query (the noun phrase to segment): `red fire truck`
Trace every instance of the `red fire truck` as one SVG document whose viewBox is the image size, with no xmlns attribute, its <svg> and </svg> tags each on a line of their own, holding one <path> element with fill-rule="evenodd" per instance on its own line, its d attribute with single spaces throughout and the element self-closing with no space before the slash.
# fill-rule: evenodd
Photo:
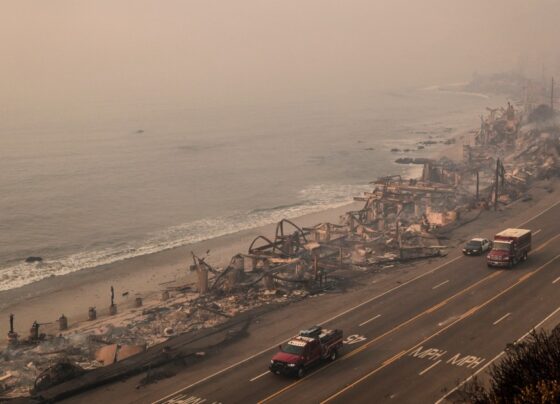
<svg viewBox="0 0 560 404">
<path fill-rule="evenodd" d="M 343 334 L 341 330 L 335 329 L 334 330 L 324 329 L 319 326 L 314 326 L 307 330 L 302 330 L 298 335 L 293 337 L 286 343 L 279 347 L 279 351 L 273 356 L 269 366 L 270 371 L 276 374 L 291 375 L 296 376 L 300 378 L 304 376 L 307 369 L 322 360 L 329 360 L 334 361 L 338 355 L 338 350 L 343 346 Z"/>
<path fill-rule="evenodd" d="M 531 246 L 532 237 L 531 230 L 525 229 L 521 229 L 509 228 L 495 235 L 491 251 L 487 254 L 487 266 L 492 266 L 507 267 L 511 268 L 519 262 L 527 259 Z"/>
</svg>

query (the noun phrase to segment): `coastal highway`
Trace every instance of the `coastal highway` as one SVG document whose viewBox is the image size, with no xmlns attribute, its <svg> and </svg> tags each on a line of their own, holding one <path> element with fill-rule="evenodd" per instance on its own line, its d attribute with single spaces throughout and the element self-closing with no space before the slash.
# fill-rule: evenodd
<svg viewBox="0 0 560 404">
<path fill-rule="evenodd" d="M 364 302 L 339 318 L 330 321 L 324 326 L 335 326 L 346 331 L 346 343 L 340 359 L 312 370 L 305 379 L 297 380 L 276 376 L 265 370 L 273 350 L 262 354 L 219 375 L 156 401 L 158 403 L 206 401 L 211 402 L 280 402 L 284 400 L 303 402 L 364 402 L 397 400 L 401 402 L 434 402 L 445 396 L 444 389 L 453 389 L 459 380 L 463 380 L 500 354 L 507 343 L 517 340 L 544 320 L 560 311 L 560 229 L 555 222 L 560 215 L 560 204 L 521 225 L 534 230 L 534 247 L 529 260 L 512 269 L 488 269 L 483 257 L 452 256 L 429 272 L 369 302 Z"/>
<path fill-rule="evenodd" d="M 266 370 L 276 347 L 247 353 L 245 358 L 195 380 L 191 379 L 181 385 L 164 384 L 137 401 L 159 403 L 316 402 L 434 402 L 442 400 L 463 380 L 483 369 L 501 354 L 506 344 L 524 337 L 533 327 L 556 324 L 560 319 L 560 227 L 556 224 L 560 213 L 560 201 L 515 225 L 533 230 L 533 249 L 528 260 L 511 269 L 487 269 L 484 257 L 463 257 L 458 249 L 429 269 L 395 286 L 331 315 L 316 319 L 322 326 L 341 328 L 345 333 L 345 345 L 338 360 L 312 368 L 305 377 L 298 380 L 274 375 Z M 87 402 L 87 395 L 75 397 L 76 401 Z M 125 402 L 126 391 L 121 396 Z"/>
</svg>

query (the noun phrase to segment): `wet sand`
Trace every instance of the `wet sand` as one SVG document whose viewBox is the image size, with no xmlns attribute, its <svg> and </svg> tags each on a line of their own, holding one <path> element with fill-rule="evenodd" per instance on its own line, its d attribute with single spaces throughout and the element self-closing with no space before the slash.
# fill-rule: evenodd
<svg viewBox="0 0 560 404">
<path fill-rule="evenodd" d="M 15 329 L 20 335 L 26 336 L 33 321 L 44 323 L 53 322 L 63 314 L 69 318 L 70 325 L 75 322 L 85 320 L 90 306 L 97 307 L 98 316 L 107 315 L 110 302 L 110 286 L 115 287 L 115 302 L 121 310 L 132 306 L 136 296 L 141 296 L 144 300 L 159 299 L 160 293 L 168 284 L 187 284 L 195 281 L 195 275 L 188 270 L 192 263 L 191 252 L 203 257 L 206 251 L 211 250 L 207 261 L 214 266 L 226 266 L 233 255 L 240 252 L 245 253 L 253 239 L 260 234 L 273 239 L 276 223 L 264 226 L 152 254 L 137 257 L 61 276 L 48 278 L 19 288 L 0 292 L 0 335 L 5 335 L 8 331 L 8 320 L 10 312 L 15 314 Z M 291 220 L 302 228 L 324 222 L 338 223 L 340 215 L 349 210 L 361 208 L 363 203 L 351 203 L 351 204 L 303 216 Z M 45 330 L 56 331 L 55 327 L 51 326 Z"/>
<path fill-rule="evenodd" d="M 88 307 L 96 307 L 98 317 L 107 315 L 110 302 L 110 286 L 115 288 L 115 301 L 120 311 L 133 305 L 136 296 L 141 297 L 147 302 L 153 299 L 159 299 L 161 291 L 171 284 L 194 284 L 196 275 L 188 270 L 192 262 L 191 251 L 202 257 L 206 251 L 211 250 L 207 262 L 214 266 L 225 267 L 229 262 L 232 256 L 240 252 L 245 253 L 253 239 L 259 235 L 274 239 L 276 223 L 267 225 L 152 254 L 137 257 L 56 277 L 52 277 L 18 288 L 0 292 L 0 335 L 5 335 L 8 331 L 8 320 L 10 312 L 15 314 L 15 330 L 22 336 L 26 336 L 33 321 L 44 323 L 54 322 L 63 314 L 68 317 L 70 326 L 74 323 L 87 319 Z M 354 203 L 292 219 L 299 227 L 308 227 L 324 222 L 338 223 L 341 215 L 350 210 L 359 209 L 364 205 L 360 203 Z M 469 135 L 465 130 L 453 135 L 457 140 L 456 144 L 434 147 L 433 155 L 461 159 L 462 143 Z M 41 331 L 56 333 L 56 324 L 46 325 Z M 417 170 L 422 166 L 413 166 L 411 171 Z"/>
</svg>

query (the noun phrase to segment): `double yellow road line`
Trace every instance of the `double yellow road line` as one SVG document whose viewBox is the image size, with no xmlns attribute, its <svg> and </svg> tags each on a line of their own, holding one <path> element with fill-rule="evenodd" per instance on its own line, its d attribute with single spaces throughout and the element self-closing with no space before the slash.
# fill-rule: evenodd
<svg viewBox="0 0 560 404">
<path fill-rule="evenodd" d="M 516 282 L 481 304 L 474 307 L 465 312 L 457 319 L 438 331 L 424 339 L 409 349 L 402 351 L 385 361 L 379 366 L 349 385 L 321 402 L 321 404 L 330 402 L 342 394 L 368 378 L 415 349 L 421 346 L 426 342 L 440 334 L 459 322 L 471 316 L 484 307 L 527 280 L 535 274 L 559 258 L 560 258 L 560 254 L 559 254 L 535 270 L 520 277 Z"/>
<path fill-rule="evenodd" d="M 326 403 L 338 397 L 342 394 L 381 370 L 431 339 L 435 337 L 461 321 L 469 317 L 501 296 L 524 282 L 560 257 L 560 255 L 558 255 L 536 269 L 521 276 L 516 282 L 481 304 L 473 307 L 465 312 L 452 322 L 407 350 L 404 350 L 386 360 L 379 366 L 357 380 L 321 402 Z M 342 357 L 340 361 L 347 360 L 366 349 L 383 338 L 395 332 L 423 316 L 434 312 L 447 305 L 449 302 L 481 284 L 505 272 L 502 270 L 494 272 L 478 281 L 411 318 L 383 333 Z M 259 402 L 259 404 L 268 402 L 305 381 L 311 377 L 323 371 L 336 364 L 338 362 L 332 362 L 320 368 L 308 376 L 302 379 L 290 384 L 265 398 Z M 560 236 L 559 233 L 542 244 L 533 251 L 538 252 Z"/>
<path fill-rule="evenodd" d="M 496 277 L 503 273 L 503 270 L 499 270 L 483 278 L 431 307 L 401 323 L 396 326 L 372 339 L 358 348 L 341 357 L 339 361 L 347 360 L 368 348 L 373 344 L 424 316 L 433 312 L 443 307 L 456 298 L 481 284 L 486 281 Z M 265 403 L 271 400 L 302 383 L 311 377 L 323 371 L 336 364 L 338 362 L 332 362 L 320 368 L 306 377 L 292 383 L 260 401 L 258 403 Z M 395 361 L 391 357 L 388 361 Z"/>
</svg>

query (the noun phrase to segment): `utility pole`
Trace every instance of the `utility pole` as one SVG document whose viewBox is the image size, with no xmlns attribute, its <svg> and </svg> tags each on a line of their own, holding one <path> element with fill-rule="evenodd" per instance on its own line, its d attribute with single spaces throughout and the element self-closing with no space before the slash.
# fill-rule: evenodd
<svg viewBox="0 0 560 404">
<path fill-rule="evenodd" d="M 553 112 L 554 110 L 554 77 L 552 77 L 551 81 L 551 85 L 550 102 L 550 107 Z"/>
<path fill-rule="evenodd" d="M 477 167 L 476 174 L 476 197 L 477 203 L 479 200 L 479 170 Z"/>
<path fill-rule="evenodd" d="M 494 208 L 495 212 L 497 210 L 498 200 L 498 196 L 499 176 L 500 160 L 498 157 L 496 165 L 495 182 L 495 187 L 494 204 Z"/>
</svg>

